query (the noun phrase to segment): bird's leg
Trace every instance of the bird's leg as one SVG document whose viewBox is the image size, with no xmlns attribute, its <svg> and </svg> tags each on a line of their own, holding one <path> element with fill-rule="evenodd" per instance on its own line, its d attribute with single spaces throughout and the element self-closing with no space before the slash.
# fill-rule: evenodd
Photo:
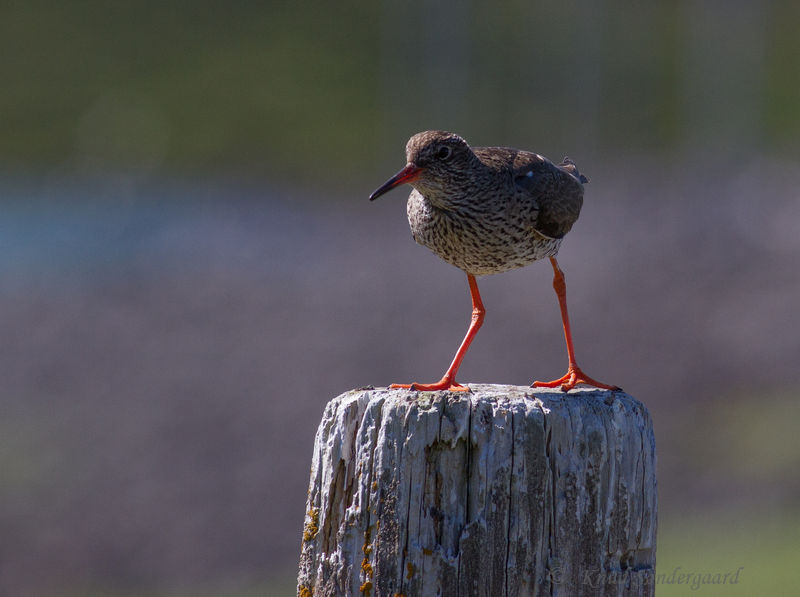
<svg viewBox="0 0 800 597">
<path fill-rule="evenodd" d="M 457 383 L 455 377 L 463 359 L 473 339 L 484 320 L 485 312 L 474 275 L 468 274 L 468 279 L 472 302 L 472 315 L 471 322 L 465 337 L 457 351 L 451 364 L 440 381 L 430 384 L 413 383 L 409 384 L 392 384 L 390 388 L 401 388 L 424 391 L 446 390 L 453 391 L 470 391 L 468 387 Z"/>
<path fill-rule="evenodd" d="M 558 297 L 561 313 L 568 354 L 568 372 L 560 378 L 549 382 L 543 382 L 535 381 L 531 387 L 560 387 L 564 391 L 568 391 L 578 384 L 588 384 L 599 388 L 611 390 L 619 390 L 620 388 L 598 382 L 585 374 L 578 366 L 575 358 L 570 325 L 566 301 L 566 287 L 564 275 L 555 258 L 549 257 L 554 271 L 553 286 Z"/>
</svg>

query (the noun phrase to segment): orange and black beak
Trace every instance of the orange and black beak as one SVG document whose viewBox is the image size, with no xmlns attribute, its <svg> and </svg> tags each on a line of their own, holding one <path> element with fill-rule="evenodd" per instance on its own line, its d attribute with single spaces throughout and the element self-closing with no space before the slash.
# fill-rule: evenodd
<svg viewBox="0 0 800 597">
<path fill-rule="evenodd" d="M 418 178 L 422 169 L 413 164 L 409 163 L 409 164 L 392 177 L 371 194 L 369 198 L 372 201 L 399 185 L 412 182 Z"/>
</svg>

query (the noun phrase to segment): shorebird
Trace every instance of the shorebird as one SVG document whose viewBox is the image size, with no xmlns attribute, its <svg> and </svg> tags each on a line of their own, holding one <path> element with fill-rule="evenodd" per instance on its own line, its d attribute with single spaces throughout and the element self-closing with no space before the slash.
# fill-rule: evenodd
<svg viewBox="0 0 800 597">
<path fill-rule="evenodd" d="M 441 380 L 435 383 L 393 384 L 389 387 L 417 390 L 470 391 L 467 387 L 456 382 L 456 374 L 473 339 L 484 320 L 485 311 L 475 277 L 509 271 L 548 257 L 554 270 L 553 285 L 559 301 L 568 356 L 568 370 L 564 376 L 549 382 L 534 381 L 532 387 L 559 387 L 566 392 L 579 383 L 612 390 L 620 388 L 598 382 L 585 374 L 576 363 L 566 302 L 565 277 L 555 257 L 564 237 L 577 219 L 583 202 L 583 186 L 588 180 L 568 157 L 557 165 L 538 154 L 505 147 L 470 147 L 464 139 L 453 133 L 441 131 L 425 131 L 412 136 L 406 146 L 407 165 L 370 195 L 371 201 L 403 183 L 414 187 L 407 201 L 407 216 L 414 239 L 443 259 L 466 272 L 472 301 L 472 319 L 465 337 Z"/>
</svg>

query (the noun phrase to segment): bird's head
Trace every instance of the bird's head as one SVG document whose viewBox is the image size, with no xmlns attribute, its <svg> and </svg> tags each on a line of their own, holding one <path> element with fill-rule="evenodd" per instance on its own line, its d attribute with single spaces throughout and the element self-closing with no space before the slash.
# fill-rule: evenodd
<svg viewBox="0 0 800 597">
<path fill-rule="evenodd" d="M 370 195 L 370 200 L 374 200 L 395 187 L 406 183 L 410 184 L 426 197 L 434 197 L 448 194 L 464 182 L 464 172 L 478 159 L 465 140 L 456 134 L 442 131 L 427 131 L 416 134 L 409 139 L 406 148 L 407 165 Z"/>
</svg>

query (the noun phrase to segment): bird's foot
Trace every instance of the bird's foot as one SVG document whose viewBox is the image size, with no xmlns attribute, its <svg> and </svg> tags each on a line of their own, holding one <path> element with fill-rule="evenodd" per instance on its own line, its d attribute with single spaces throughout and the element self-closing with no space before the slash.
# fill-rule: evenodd
<svg viewBox="0 0 800 597">
<path fill-rule="evenodd" d="M 392 389 L 409 389 L 413 391 L 437 391 L 444 390 L 454 392 L 470 392 L 470 387 L 461 385 L 454 380 L 444 376 L 439 382 L 428 384 L 415 383 L 407 384 L 392 384 L 388 387 Z"/>
<path fill-rule="evenodd" d="M 593 386 L 602 389 L 613 390 L 621 390 L 621 388 L 599 382 L 588 376 L 577 366 L 570 366 L 566 374 L 560 378 L 547 382 L 534 381 L 531 387 L 537 388 L 542 387 L 552 388 L 559 387 L 563 391 L 569 391 L 579 384 L 584 384 Z"/>
</svg>

